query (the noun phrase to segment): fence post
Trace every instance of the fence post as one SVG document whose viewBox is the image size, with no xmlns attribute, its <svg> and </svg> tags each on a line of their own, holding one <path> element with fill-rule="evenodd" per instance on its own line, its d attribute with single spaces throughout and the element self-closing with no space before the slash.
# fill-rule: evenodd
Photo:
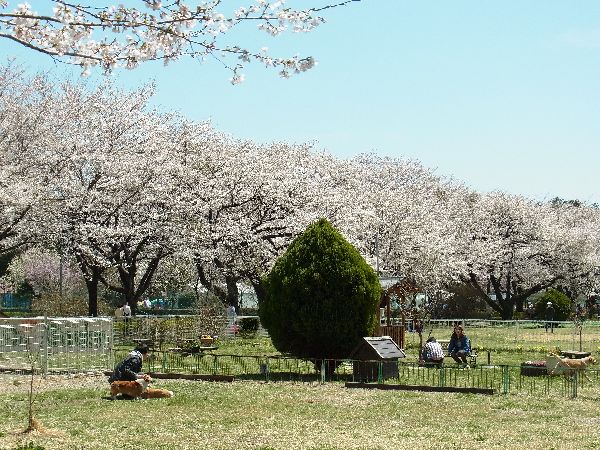
<svg viewBox="0 0 600 450">
<path fill-rule="evenodd" d="M 383 382 L 383 361 L 379 360 L 381 361 L 378 361 L 378 381 L 377 379 L 378 384 L 382 384 Z"/>
<path fill-rule="evenodd" d="M 108 368 L 112 370 L 114 367 L 114 334 L 114 319 L 112 318 L 111 317 L 109 331 L 110 337 L 110 341 L 108 346 L 109 354 L 109 366 Z"/>
<path fill-rule="evenodd" d="M 258 361 L 260 374 L 265 375 L 265 381 L 269 381 L 269 371 L 270 373 L 269 366 L 269 357 L 265 357 L 264 361 L 262 358 L 258 357 Z"/>
<path fill-rule="evenodd" d="M 325 384 L 326 378 L 326 370 L 327 360 L 322 360 L 321 367 L 321 371 L 320 375 L 321 379 L 321 384 Z"/>
<path fill-rule="evenodd" d="M 578 385 L 578 371 L 575 371 L 573 375 L 570 380 L 571 387 L 570 392 L 570 398 L 573 399 L 577 397 Z"/>
<path fill-rule="evenodd" d="M 47 315 L 44 315 L 44 326 L 43 335 L 40 340 L 41 340 L 40 344 L 44 342 L 44 352 L 43 357 L 42 368 L 43 378 L 46 378 L 48 371 L 48 345 L 49 347 L 48 319 Z"/>
<path fill-rule="evenodd" d="M 502 374 L 503 390 L 503 394 L 508 394 L 509 392 L 509 368 L 507 365 L 503 365 L 502 368 Z"/>
</svg>

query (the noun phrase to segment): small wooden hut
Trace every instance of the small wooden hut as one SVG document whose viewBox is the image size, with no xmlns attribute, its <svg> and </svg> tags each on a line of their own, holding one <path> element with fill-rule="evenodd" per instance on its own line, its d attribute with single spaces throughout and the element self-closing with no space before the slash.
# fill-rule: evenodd
<svg viewBox="0 0 600 450">
<path fill-rule="evenodd" d="M 383 336 L 381 337 L 364 337 L 360 343 L 352 352 L 350 356 L 353 361 L 353 373 L 355 381 L 378 381 L 381 374 L 381 379 L 392 378 L 398 376 L 398 359 L 406 357 L 406 355 L 394 341 L 390 336 Z"/>
<path fill-rule="evenodd" d="M 406 316 L 411 317 L 411 312 L 414 308 L 415 304 L 415 295 L 421 291 L 412 281 L 406 279 L 400 281 L 385 289 L 382 294 L 379 311 L 379 325 L 375 332 L 376 336 L 391 336 L 396 344 L 401 348 L 404 348 L 406 324 Z M 400 308 L 400 317 L 392 319 L 391 302 L 393 298 L 397 299 Z"/>
</svg>

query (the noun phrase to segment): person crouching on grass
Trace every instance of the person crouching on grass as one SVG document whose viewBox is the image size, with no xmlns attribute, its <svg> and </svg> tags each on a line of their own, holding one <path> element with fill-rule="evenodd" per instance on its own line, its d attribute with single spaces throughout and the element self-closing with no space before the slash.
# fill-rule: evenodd
<svg viewBox="0 0 600 450">
<path fill-rule="evenodd" d="M 460 366 L 462 363 L 462 367 L 468 368 L 467 356 L 471 353 L 470 343 L 468 337 L 464 334 L 464 330 L 462 326 L 458 325 L 454 328 L 454 331 L 450 339 L 448 347 L 448 353 Z"/>
<path fill-rule="evenodd" d="M 442 348 L 440 344 L 436 340 L 433 336 L 432 336 L 427 339 L 426 343 L 423 348 L 420 360 L 420 364 L 431 363 L 442 366 L 444 358 L 444 353 Z"/>
<path fill-rule="evenodd" d="M 116 381 L 134 381 L 144 377 L 144 374 L 140 373 L 142 368 L 143 362 L 147 360 L 149 356 L 149 350 L 147 345 L 140 345 L 127 355 L 128 356 L 116 366 L 113 373 L 108 379 L 109 383 Z"/>
</svg>

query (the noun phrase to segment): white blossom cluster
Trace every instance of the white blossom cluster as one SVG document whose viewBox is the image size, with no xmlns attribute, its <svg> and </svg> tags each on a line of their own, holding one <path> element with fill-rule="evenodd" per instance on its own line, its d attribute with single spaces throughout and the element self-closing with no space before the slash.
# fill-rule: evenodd
<svg viewBox="0 0 600 450">
<path fill-rule="evenodd" d="M 600 252 L 600 209 L 596 206 L 561 201 L 539 202 L 499 192 L 483 194 L 438 176 L 418 162 L 366 154 L 346 161 L 315 150 L 310 146 L 276 142 L 266 145 L 236 139 L 215 130 L 209 123 L 194 123 L 178 115 L 149 109 L 152 86 L 133 92 L 119 92 L 108 84 L 91 89 L 81 84 L 65 83 L 60 87 L 42 76 L 30 78 L 9 65 L 0 72 L 0 253 L 39 247 L 50 253 L 59 251 L 79 268 L 92 304 L 101 285 L 133 303 L 155 285 L 165 284 L 156 276 L 196 283 L 226 301 L 237 301 L 240 282 L 261 289 L 261 280 L 295 237 L 317 218 L 327 217 L 381 274 L 406 277 L 429 293 L 445 293 L 456 283 L 468 283 L 501 314 L 516 307 L 530 294 L 555 285 L 579 295 L 598 288 Z M 41 253 L 37 250 L 25 265 L 32 274 L 48 272 L 32 266 Z"/>
<path fill-rule="evenodd" d="M 223 6 L 220 0 L 186 3 L 182 1 L 138 0 L 142 8 L 120 5 L 90 6 L 86 3 L 76 3 L 59 0 L 36 1 L 36 6 L 45 8 L 40 12 L 24 1 L 11 8 L 10 2 L 0 2 L 0 36 L 14 41 L 30 49 L 41 52 L 59 60 L 81 66 L 85 76 L 97 65 L 107 73 L 118 67 L 133 69 L 143 62 L 151 60 L 163 60 L 165 64 L 186 55 L 202 60 L 211 56 L 233 72 L 232 83 L 236 85 L 245 79 L 241 72 L 246 64 L 253 60 L 270 67 L 279 68 L 280 76 L 287 77 L 313 68 L 316 63 L 313 57 L 272 57 L 265 48 L 257 52 L 242 45 L 223 43 L 233 40 L 225 37 L 242 24 L 251 25 L 273 36 L 286 32 L 309 32 L 325 21 L 317 12 L 361 0 L 346 0 L 334 5 L 299 9 L 289 8 L 284 0 L 273 1 L 257 0 L 249 5 L 236 8 L 229 14 L 218 10 Z M 228 57 L 234 58 L 230 64 Z"/>
</svg>

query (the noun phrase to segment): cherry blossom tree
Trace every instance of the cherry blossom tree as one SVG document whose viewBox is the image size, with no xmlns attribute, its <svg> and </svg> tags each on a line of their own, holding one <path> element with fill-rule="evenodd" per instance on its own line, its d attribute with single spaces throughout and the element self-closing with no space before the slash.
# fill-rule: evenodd
<svg viewBox="0 0 600 450">
<path fill-rule="evenodd" d="M 190 242 L 184 246 L 197 269 L 199 283 L 219 297 L 226 304 L 237 306 L 239 297 L 238 282 L 251 283 L 260 292 L 261 278 L 296 235 L 316 217 L 315 180 L 311 175 L 314 171 L 313 155 L 308 147 L 279 143 L 263 146 L 247 141 L 237 141 L 224 138 L 218 140 L 212 138 L 208 153 L 203 145 L 195 144 L 186 194 L 196 199 L 192 216 L 197 220 L 187 225 L 195 227 L 186 233 Z"/>
<path fill-rule="evenodd" d="M 48 195 L 47 186 L 60 176 L 65 162 L 63 156 L 52 151 L 61 143 L 61 134 L 65 128 L 65 116 L 72 113 L 67 104 L 58 108 L 55 99 L 54 81 L 43 75 L 29 76 L 16 65 L 11 63 L 0 69 L 0 253 L 3 259 L 3 273 L 12 258 L 25 251 L 26 258 L 28 247 L 34 246 L 52 236 L 52 230 L 48 228 L 47 220 L 52 201 Z M 35 280 L 40 279 L 34 275 L 31 281 L 27 276 L 27 281 L 35 286 L 38 292 L 45 292 L 48 285 L 44 283 L 36 285 Z"/>
<path fill-rule="evenodd" d="M 52 249 L 46 249 L 39 246 L 31 246 L 20 253 L 10 264 L 8 274 L 3 281 L 12 286 L 27 286 L 31 288 L 33 295 L 31 307 L 35 312 L 61 316 L 76 313 L 81 313 L 87 310 L 85 298 L 85 284 L 82 276 L 74 260 L 59 254 Z"/>
<path fill-rule="evenodd" d="M 593 222 L 588 211 L 569 205 L 555 205 L 543 204 L 520 197 L 501 193 L 494 193 L 485 195 L 472 194 L 466 204 L 461 221 L 468 226 L 464 228 L 463 243 L 458 249 L 468 268 L 462 275 L 464 281 L 470 284 L 483 300 L 504 319 L 511 319 L 515 310 L 522 311 L 525 300 L 530 296 L 547 288 L 561 284 L 576 286 L 596 272 L 598 264 L 591 261 L 590 252 L 597 253 L 593 246 L 588 245 L 590 238 L 587 232 Z"/>
<path fill-rule="evenodd" d="M 600 280 L 600 211 L 596 205 L 586 205 L 580 202 L 572 201 L 559 204 L 552 201 L 543 206 L 549 211 L 544 216 L 544 222 L 549 229 L 546 233 L 553 236 L 552 240 L 556 242 L 558 258 L 556 258 L 562 266 L 560 270 L 567 274 L 556 287 L 573 299 L 580 295 L 588 296 L 595 288 Z"/>
<path fill-rule="evenodd" d="M 448 235 L 448 210 L 453 192 L 461 187 L 439 177 L 416 161 L 380 157 L 376 155 L 369 154 L 357 157 L 353 162 L 357 167 L 356 187 L 345 215 L 352 218 L 346 222 L 355 228 L 347 230 L 347 234 L 357 236 L 356 245 L 367 255 L 372 265 L 379 269 L 380 275 L 399 276 L 410 279 L 424 290 L 436 290 L 446 285 L 454 272 L 450 264 L 452 248 Z"/>
<path fill-rule="evenodd" d="M 62 257 L 58 254 L 38 247 L 35 247 L 28 250 L 21 255 L 23 278 L 29 282 L 37 293 L 44 294 L 54 294 L 58 293 L 67 297 L 72 296 L 72 293 L 80 290 L 80 286 L 83 284 L 81 275 L 74 261 Z"/>
<path fill-rule="evenodd" d="M 117 293 L 134 308 L 137 300 L 148 291 L 161 264 L 168 260 L 165 282 L 171 285 L 176 263 L 194 267 L 200 284 L 226 303 L 237 305 L 239 282 L 250 283 L 261 298 L 261 280 L 292 240 L 314 220 L 325 216 L 382 274 L 402 276 L 430 293 L 442 292 L 458 281 L 468 282 L 495 311 L 509 319 L 529 295 L 553 285 L 574 293 L 589 292 L 599 284 L 600 214 L 597 207 L 567 202 L 541 203 L 501 193 L 479 194 L 451 180 L 442 179 L 418 162 L 364 155 L 346 161 L 314 150 L 311 146 L 276 143 L 265 145 L 237 140 L 216 130 L 208 123 L 197 123 L 147 107 L 152 88 L 146 87 L 133 92 L 119 92 L 108 84 L 91 89 L 83 83 L 55 85 L 42 76 L 29 78 L 11 67 L 0 72 L 0 254 L 35 244 L 74 257 L 87 285 L 90 315 L 96 315 L 99 285 Z"/>
<path fill-rule="evenodd" d="M 134 312 L 137 301 L 148 288 L 160 261 L 172 253 L 177 230 L 172 221 L 177 192 L 171 179 L 171 150 L 177 147 L 179 141 L 174 133 L 178 123 L 174 117 L 147 110 L 147 101 L 153 90 L 145 88 L 133 93 L 119 93 L 106 84 L 91 92 L 74 85 L 66 85 L 57 100 L 62 104 L 76 105 L 79 113 L 69 119 L 69 128 L 61 136 L 62 146 L 54 151 L 69 154 L 61 175 L 48 186 L 49 195 L 53 196 L 55 206 L 53 220 L 55 238 L 62 241 L 70 253 L 74 255 L 85 278 L 88 291 L 90 315 L 97 315 L 98 283 L 121 295 L 123 301 L 129 302 Z"/>
<path fill-rule="evenodd" d="M 34 216 L 43 202 L 43 192 L 42 188 L 49 178 L 56 175 L 59 166 L 54 158 L 46 158 L 45 152 L 47 147 L 52 144 L 46 132 L 48 123 L 45 119 L 56 114 L 50 106 L 51 84 L 42 76 L 28 77 L 17 67 L 11 64 L 0 69 L 0 254 L 13 253 L 32 242 L 31 223 L 27 224 L 26 220 Z"/>
<path fill-rule="evenodd" d="M 7 0 L 0 2 L 0 36 L 61 61 L 82 66 L 84 75 L 98 65 L 107 73 L 118 67 L 134 68 L 144 61 L 163 60 L 166 64 L 185 55 L 202 60 L 210 56 L 232 72 L 231 83 L 236 84 L 244 80 L 242 70 L 249 61 L 256 61 L 266 66 L 278 69 L 281 76 L 286 78 L 314 67 L 315 59 L 310 56 L 272 57 L 267 48 L 253 49 L 242 43 L 236 43 L 234 31 L 244 25 L 257 26 L 258 30 L 275 37 L 287 31 L 299 33 L 309 32 L 326 21 L 320 14 L 328 9 L 345 5 L 362 0 L 341 0 L 330 4 L 313 2 L 314 6 L 297 9 L 287 6 L 285 0 L 257 0 L 248 5 L 234 6 L 230 4 L 230 10 L 223 9 L 227 3 L 220 0 L 181 2 L 164 2 L 160 0 L 137 0 L 142 9 L 124 4 L 99 6 L 59 0 L 46 0 L 41 11 L 36 11 L 25 1 L 10 11 Z"/>
<path fill-rule="evenodd" d="M 551 286 L 561 286 L 574 292 L 589 292 L 598 276 L 597 214 L 596 209 L 573 204 L 549 205 L 501 193 L 481 195 L 450 180 L 442 180 L 416 162 L 362 155 L 354 160 L 360 168 L 355 183 L 361 187 L 348 187 L 353 193 L 344 225 L 338 227 L 357 240 L 356 244 L 382 274 L 399 276 L 410 280 L 429 294 L 446 296 L 456 282 L 468 282 L 484 301 L 504 318 L 511 318 L 514 310 L 522 310 L 524 301 L 531 295 Z"/>
</svg>

